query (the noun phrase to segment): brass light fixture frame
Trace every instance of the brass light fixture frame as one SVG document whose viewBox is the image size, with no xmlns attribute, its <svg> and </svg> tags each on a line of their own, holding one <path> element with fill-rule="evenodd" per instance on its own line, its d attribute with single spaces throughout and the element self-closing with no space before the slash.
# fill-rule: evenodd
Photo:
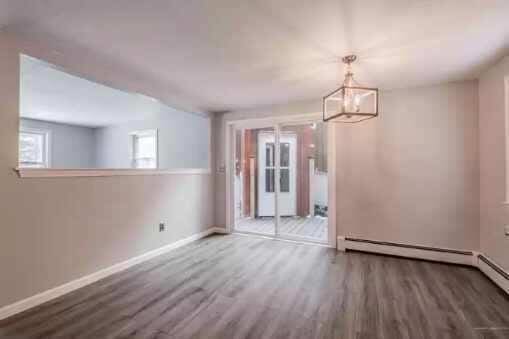
<svg viewBox="0 0 509 339">
<path fill-rule="evenodd" d="M 353 74 L 351 71 L 351 64 L 357 59 L 356 55 L 349 55 L 342 58 L 342 62 L 347 65 L 347 71 L 343 85 L 339 88 L 330 93 L 323 98 L 323 120 L 325 123 L 335 119 L 337 120 L 332 122 L 345 123 L 356 123 L 377 117 L 379 114 L 379 92 L 378 88 L 367 87 L 363 87 L 356 84 L 352 85 L 354 83 Z M 343 97 L 347 89 L 369 91 L 373 92 L 375 96 L 375 108 L 373 113 L 361 112 L 339 112 L 336 114 L 326 117 L 326 104 L 328 100 L 339 92 L 343 90 Z M 357 117 L 357 120 L 350 121 L 346 120 L 336 121 L 341 117 L 345 117 L 349 119 L 353 117 Z"/>
</svg>

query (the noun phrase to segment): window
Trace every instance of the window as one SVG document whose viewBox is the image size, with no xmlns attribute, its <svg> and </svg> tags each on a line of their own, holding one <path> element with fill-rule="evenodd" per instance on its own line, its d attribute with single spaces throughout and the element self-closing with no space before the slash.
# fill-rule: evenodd
<svg viewBox="0 0 509 339">
<path fill-rule="evenodd" d="M 280 143 L 280 192 L 287 193 L 290 191 L 290 184 L 289 170 L 290 163 L 290 143 Z M 265 191 L 268 193 L 274 193 L 275 189 L 275 143 L 266 143 L 266 156 L 265 179 Z"/>
<path fill-rule="evenodd" d="M 49 133 L 48 131 L 33 129 L 21 129 L 19 135 L 19 167 L 28 168 L 49 168 Z"/>
<path fill-rule="evenodd" d="M 138 131 L 131 133 L 132 139 L 132 167 L 142 169 L 156 169 L 158 166 L 158 139 L 157 130 L 146 130 L 142 131 Z"/>
<path fill-rule="evenodd" d="M 265 151 L 266 155 L 265 180 L 265 192 L 269 193 L 273 193 L 275 189 L 275 143 L 266 143 L 266 147 Z"/>
<path fill-rule="evenodd" d="M 281 142 L 280 145 L 280 192 L 286 193 L 290 192 L 290 144 Z"/>
</svg>

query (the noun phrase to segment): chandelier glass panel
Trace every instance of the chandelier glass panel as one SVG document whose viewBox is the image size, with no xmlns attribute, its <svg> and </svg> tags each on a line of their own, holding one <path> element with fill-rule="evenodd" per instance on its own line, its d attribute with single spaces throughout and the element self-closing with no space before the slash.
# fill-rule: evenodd
<svg viewBox="0 0 509 339">
<path fill-rule="evenodd" d="M 354 79 L 351 65 L 356 59 L 355 55 L 344 56 L 342 60 L 346 65 L 346 72 L 344 81 L 342 86 L 323 98 L 323 120 L 326 121 L 349 123 L 354 123 L 373 118 L 378 116 L 378 88 L 374 88 L 364 87 L 358 84 Z"/>
</svg>

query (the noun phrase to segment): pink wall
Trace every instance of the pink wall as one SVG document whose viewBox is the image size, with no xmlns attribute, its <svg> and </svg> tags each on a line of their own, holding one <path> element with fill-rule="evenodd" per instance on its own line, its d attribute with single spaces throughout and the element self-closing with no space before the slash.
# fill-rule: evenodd
<svg viewBox="0 0 509 339">
<path fill-rule="evenodd" d="M 509 57 L 506 57 L 488 70 L 480 78 L 479 84 L 480 166 L 480 237 L 481 251 L 490 257 L 505 269 L 509 271 L 509 236 L 504 236 L 504 225 L 509 224 L 509 205 L 502 203 L 506 200 L 505 193 L 506 182 L 505 169 L 505 118 L 504 78 L 509 78 Z"/>
</svg>

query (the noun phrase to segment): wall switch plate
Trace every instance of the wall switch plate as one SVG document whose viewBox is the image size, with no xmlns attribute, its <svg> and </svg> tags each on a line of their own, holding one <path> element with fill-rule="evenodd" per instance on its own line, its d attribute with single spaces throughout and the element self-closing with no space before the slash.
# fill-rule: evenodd
<svg viewBox="0 0 509 339">
<path fill-rule="evenodd" d="M 165 225 L 164 223 L 160 223 L 159 226 L 159 232 L 161 232 L 165 231 Z"/>
<path fill-rule="evenodd" d="M 509 225 L 506 225 L 504 231 L 505 229 L 505 235 L 508 236 L 509 236 Z"/>
</svg>

